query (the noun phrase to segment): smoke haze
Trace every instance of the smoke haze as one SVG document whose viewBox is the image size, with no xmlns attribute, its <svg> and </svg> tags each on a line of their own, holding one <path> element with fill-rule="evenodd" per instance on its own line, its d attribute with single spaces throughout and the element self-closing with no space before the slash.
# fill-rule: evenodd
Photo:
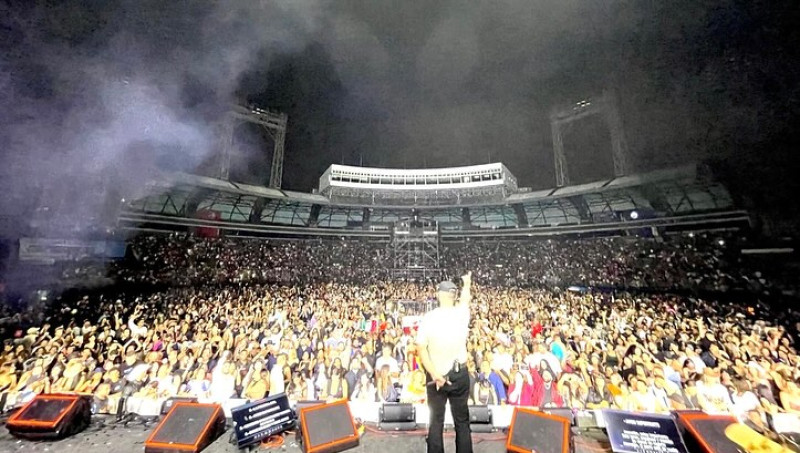
<svg viewBox="0 0 800 453">
<path fill-rule="evenodd" d="M 556 105 L 567 105 L 609 89 L 617 91 L 633 170 L 645 170 L 703 159 L 758 155 L 765 144 L 789 147 L 795 135 L 790 128 L 798 109 L 795 11 L 791 6 L 729 0 L 688 2 L 541 0 L 510 0 L 490 2 L 390 2 L 385 0 L 204 2 L 126 1 L 22 2 L 24 6 L 0 6 L 0 100 L 5 107 L 0 116 L 4 213 L 23 214 L 44 206 L 90 220 L 108 204 L 96 198 L 102 192 L 132 197 L 158 169 L 213 173 L 217 156 L 217 124 L 230 102 L 246 102 L 279 109 L 289 114 L 284 187 L 308 191 L 330 163 L 415 168 L 504 161 L 524 185 L 539 188 L 555 185 L 548 113 Z M 582 160 L 571 177 L 578 182 L 604 176 L 590 173 L 609 168 L 609 144 L 595 125 L 576 125 L 567 141 L 569 158 Z M 232 164 L 232 180 L 263 184 L 268 181 L 270 142 L 245 128 Z M 785 167 L 785 158 L 773 157 L 775 164 Z"/>
</svg>

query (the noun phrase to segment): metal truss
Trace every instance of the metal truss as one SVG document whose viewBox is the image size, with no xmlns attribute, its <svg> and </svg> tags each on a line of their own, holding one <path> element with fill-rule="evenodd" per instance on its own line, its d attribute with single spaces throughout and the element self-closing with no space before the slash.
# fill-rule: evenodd
<svg viewBox="0 0 800 453">
<path fill-rule="evenodd" d="M 672 213 L 677 213 L 698 212 L 722 209 L 729 209 L 733 207 L 733 201 L 729 193 L 723 186 L 713 183 L 681 182 L 679 181 L 659 183 L 655 185 L 670 208 Z"/>
<path fill-rule="evenodd" d="M 620 212 L 637 209 L 650 209 L 651 205 L 646 199 L 638 195 L 636 192 L 628 190 L 611 190 L 607 191 L 588 194 L 581 196 L 588 206 L 589 212 L 593 217 L 598 216 L 605 218 L 610 215 L 615 215 Z"/>
<path fill-rule="evenodd" d="M 137 200 L 129 205 L 128 212 L 136 212 L 169 216 L 193 217 L 196 210 L 210 210 L 220 213 L 220 220 L 234 222 L 249 222 L 260 198 L 250 195 L 243 195 L 229 192 L 213 191 L 199 200 L 193 209 L 190 205 L 195 193 L 187 191 L 176 190 L 153 195 Z M 258 217 L 258 222 L 290 225 L 307 226 L 312 206 L 311 204 L 277 199 L 260 199 L 260 207 L 261 211 Z"/>
<path fill-rule="evenodd" d="M 220 213 L 220 219 L 229 221 L 242 222 L 246 222 L 249 220 L 256 198 L 252 196 L 246 196 L 221 192 L 214 192 L 211 196 L 202 200 L 197 206 L 197 210 L 210 210 Z"/>
<path fill-rule="evenodd" d="M 454 225 L 462 225 L 464 222 L 463 210 L 459 208 L 452 208 L 450 209 L 445 209 L 429 211 L 424 211 L 420 212 L 420 218 L 423 219 L 435 222 L 441 226 Z"/>
<path fill-rule="evenodd" d="M 187 212 L 186 205 L 192 192 L 186 191 L 175 190 L 168 192 L 149 195 L 133 201 L 128 205 L 126 210 L 130 212 L 150 213 L 169 216 L 184 216 Z"/>
<path fill-rule="evenodd" d="M 610 91 L 605 91 L 601 96 L 581 101 L 568 108 L 554 109 L 550 116 L 555 165 L 556 181 L 558 188 L 570 184 L 568 166 L 563 143 L 563 134 L 577 121 L 586 117 L 597 114 L 602 115 L 609 129 L 611 139 L 614 173 L 617 177 L 625 175 L 627 171 L 627 143 L 625 139 L 621 118 L 619 114 L 615 97 Z"/>
<path fill-rule="evenodd" d="M 253 107 L 246 107 L 235 105 L 226 116 L 219 127 L 220 159 L 219 177 L 223 180 L 229 180 L 230 158 L 234 143 L 234 135 L 237 126 L 243 122 L 257 124 L 263 127 L 273 140 L 273 154 L 269 186 L 273 188 L 281 188 L 282 182 L 286 129 L 288 121 L 287 114 Z"/>
<path fill-rule="evenodd" d="M 538 226 L 568 224 L 576 224 L 581 222 L 581 218 L 577 207 L 569 200 L 565 198 L 545 200 L 532 203 L 528 203 L 523 205 L 527 218 L 528 224 L 523 226 Z"/>
<path fill-rule="evenodd" d="M 435 224 L 423 226 L 412 226 L 408 223 L 403 222 L 395 226 L 390 244 L 393 258 L 393 269 L 411 272 L 440 269 L 439 240 L 439 233 L 438 228 Z"/>
<path fill-rule="evenodd" d="M 424 268 L 420 269 L 404 269 L 391 269 L 390 274 L 391 278 L 397 280 L 414 281 L 419 282 L 440 281 L 446 278 L 445 271 L 444 269 L 428 269 Z M 434 303 L 438 305 L 438 302 L 430 302 Z"/>
<path fill-rule="evenodd" d="M 399 210 L 385 209 L 371 208 L 370 222 L 374 224 L 386 224 L 398 222 L 403 218 L 407 218 L 411 215 L 411 211 L 408 209 Z"/>
<path fill-rule="evenodd" d="M 505 205 L 499 205 L 497 206 L 474 207 L 469 208 L 471 224 L 478 227 L 499 228 L 518 227 L 518 219 L 513 207 Z"/>
<path fill-rule="evenodd" d="M 660 225 L 661 219 L 680 219 L 667 222 L 668 227 L 690 225 L 741 222 L 747 215 L 733 210 L 733 199 L 724 187 L 711 180 L 682 172 L 678 176 L 662 175 L 652 178 L 641 177 L 610 180 L 601 184 L 586 185 L 567 190 L 513 197 L 504 202 L 473 206 L 383 206 L 377 207 L 331 205 L 321 196 L 280 191 L 200 178 L 180 177 L 154 182 L 145 187 L 147 195 L 125 204 L 119 215 L 131 222 L 135 217 L 150 225 L 157 218 L 160 225 L 191 226 L 203 220 L 195 218 L 198 211 L 209 210 L 219 213 L 219 221 L 226 222 L 226 229 L 237 230 L 236 225 L 246 225 L 259 231 L 269 226 L 271 232 L 277 227 L 347 232 L 356 229 L 368 230 L 387 241 L 391 236 L 392 226 L 412 217 L 423 224 L 437 224 L 442 237 L 452 238 L 479 229 L 498 236 L 507 235 L 509 231 L 527 232 L 533 229 L 537 234 L 552 230 L 559 234 L 570 234 L 572 226 L 578 225 L 581 231 L 594 231 L 598 228 L 615 228 L 613 224 L 622 220 L 628 225 Z M 649 213 L 644 224 L 619 215 L 634 209 Z M 298 232 L 293 229 L 291 234 L 314 236 L 311 231 Z M 733 219 L 725 213 L 737 212 Z"/>
<path fill-rule="evenodd" d="M 530 228 L 518 228 L 491 230 L 442 231 L 440 235 L 442 240 L 457 241 L 467 238 L 515 238 L 570 235 L 603 234 L 622 234 L 628 231 L 636 231 L 646 228 L 709 229 L 714 228 L 736 229 L 749 226 L 751 220 L 747 212 L 739 210 L 674 216 L 661 218 L 609 223 Z M 192 227 L 211 227 L 237 234 L 244 235 L 255 233 L 265 235 L 296 237 L 361 237 L 379 240 L 391 238 L 391 232 L 356 229 L 339 229 L 306 227 L 286 225 L 266 225 L 219 221 L 141 213 L 126 211 L 121 214 L 117 226 L 123 230 L 146 231 L 174 231 L 181 228 Z"/>
<path fill-rule="evenodd" d="M 344 228 L 353 223 L 359 223 L 363 222 L 363 208 L 328 206 L 322 206 L 319 213 L 316 226 L 334 228 Z M 371 217 L 370 221 L 375 222 L 374 217 Z"/>
<path fill-rule="evenodd" d="M 260 223 L 281 224 L 286 225 L 309 226 L 312 208 L 312 204 L 272 199 L 267 199 L 263 206 L 260 218 Z"/>
</svg>

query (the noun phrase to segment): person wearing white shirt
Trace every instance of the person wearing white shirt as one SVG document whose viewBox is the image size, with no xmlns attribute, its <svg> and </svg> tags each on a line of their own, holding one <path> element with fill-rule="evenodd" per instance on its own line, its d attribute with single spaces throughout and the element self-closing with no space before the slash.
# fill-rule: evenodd
<svg viewBox="0 0 800 453">
<path fill-rule="evenodd" d="M 631 380 L 631 391 L 628 400 L 628 410 L 642 412 L 653 413 L 657 411 L 658 401 L 656 395 L 647 386 L 646 382 L 634 376 Z"/>
<path fill-rule="evenodd" d="M 138 307 L 134 312 L 134 313 L 129 319 L 127 326 L 131 332 L 131 338 L 136 339 L 146 337 L 148 329 L 144 324 L 144 320 L 142 319 L 137 320 L 139 313 Z"/>
<path fill-rule="evenodd" d="M 498 371 L 503 371 L 507 376 L 510 372 L 513 364 L 513 359 L 512 355 L 507 352 L 505 347 L 502 343 L 496 347 L 492 363 L 492 369 Z"/>
<path fill-rule="evenodd" d="M 698 401 L 702 410 L 711 414 L 724 414 L 734 412 L 733 402 L 727 388 L 720 383 L 719 372 L 708 367 L 703 374 L 703 380 L 697 384 L 697 393 Z"/>
<path fill-rule="evenodd" d="M 702 359 L 697 353 L 693 345 L 687 345 L 686 350 L 686 354 L 679 359 L 683 362 L 687 359 L 691 360 L 694 365 L 697 372 L 703 374 L 706 367 L 705 363 Z"/>
<path fill-rule="evenodd" d="M 733 412 L 740 422 L 744 422 L 748 420 L 751 413 L 758 411 L 760 404 L 758 397 L 751 391 L 748 382 L 739 378 L 734 383 L 736 390 L 732 395 L 733 405 Z"/>
<path fill-rule="evenodd" d="M 209 398 L 215 402 L 224 402 L 234 396 L 235 390 L 235 374 L 236 370 L 234 364 L 230 362 L 224 362 L 221 366 L 217 366 L 212 374 L 212 380 L 209 389 Z"/>
<path fill-rule="evenodd" d="M 544 343 L 538 342 L 535 348 L 535 353 L 527 356 L 524 361 L 528 367 L 538 369 L 542 361 L 546 361 L 552 371 L 557 375 L 561 374 L 562 368 L 560 362 L 555 355 L 548 351 Z"/>
<path fill-rule="evenodd" d="M 267 325 L 271 325 L 274 323 L 277 325 L 283 326 L 285 319 L 285 315 L 283 311 L 281 310 L 276 310 L 268 319 Z"/>
<path fill-rule="evenodd" d="M 285 392 L 285 378 L 286 380 L 285 371 L 287 358 L 286 354 L 282 353 L 277 356 L 277 360 L 270 371 L 269 395 L 272 396 Z"/>
<path fill-rule="evenodd" d="M 450 403 L 456 434 L 456 453 L 472 453 L 472 445 L 468 403 L 470 392 L 470 380 L 466 364 L 468 355 L 467 344 L 469 333 L 471 290 L 471 272 L 462 277 L 463 283 L 460 299 L 456 300 L 457 285 L 448 281 L 440 283 L 437 288 L 437 296 L 440 306 L 425 315 L 418 331 L 417 342 L 420 360 L 428 376 L 427 397 L 430 414 L 427 448 L 428 453 L 444 453 L 443 431 L 446 403 Z"/>
<path fill-rule="evenodd" d="M 399 365 L 396 359 L 391 355 L 392 351 L 391 347 L 388 345 L 384 345 L 382 349 L 382 355 L 376 361 L 375 370 L 379 370 L 383 368 L 383 366 L 389 366 L 389 370 L 391 375 L 395 376 L 399 375 L 400 370 Z"/>
<path fill-rule="evenodd" d="M 283 337 L 283 333 L 279 327 L 278 326 L 274 326 L 271 332 L 271 335 L 267 336 L 265 334 L 265 338 L 266 338 L 274 344 L 276 345 L 280 345 Z"/>
</svg>

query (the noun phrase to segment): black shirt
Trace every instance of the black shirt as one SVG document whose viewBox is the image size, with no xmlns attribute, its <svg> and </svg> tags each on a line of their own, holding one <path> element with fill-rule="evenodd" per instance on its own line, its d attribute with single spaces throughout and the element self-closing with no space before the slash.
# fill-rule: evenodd
<svg viewBox="0 0 800 453">
<path fill-rule="evenodd" d="M 712 341 L 708 339 L 708 338 L 704 336 L 703 338 L 698 341 L 698 345 L 699 345 L 701 350 L 704 351 L 709 351 L 711 344 L 712 346 Z"/>
<path fill-rule="evenodd" d="M 346 374 L 345 372 L 344 379 L 348 385 L 348 394 L 347 396 L 349 400 L 351 397 L 356 385 L 358 377 L 352 370 L 348 370 Z"/>
</svg>

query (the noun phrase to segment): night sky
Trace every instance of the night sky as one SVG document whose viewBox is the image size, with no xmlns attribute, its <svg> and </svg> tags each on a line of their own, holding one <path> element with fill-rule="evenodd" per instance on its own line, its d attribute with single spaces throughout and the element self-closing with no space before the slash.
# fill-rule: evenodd
<svg viewBox="0 0 800 453">
<path fill-rule="evenodd" d="M 158 168 L 212 174 L 218 145 L 216 125 L 229 102 L 246 102 L 279 109 L 290 115 L 283 188 L 310 191 L 326 167 L 333 163 L 388 167 L 435 167 L 504 162 L 526 187 L 542 188 L 555 186 L 549 111 L 610 89 L 618 94 L 632 171 L 644 171 L 696 161 L 712 161 L 722 176 L 736 181 L 758 203 L 792 201 L 797 182 L 798 55 L 798 8 L 794 2 L 740 0 L 692 1 L 521 0 L 484 2 L 355 0 L 317 1 L 304 0 L 231 2 L 86 0 L 82 1 L 28 1 L 0 8 L 0 142 L 3 146 L 2 185 L 7 206 L 33 187 L 44 188 L 38 204 L 69 187 L 76 205 L 82 198 L 80 181 L 110 178 L 120 194 L 134 193 Z M 611 167 L 608 133 L 597 120 L 577 122 L 565 140 L 575 182 L 608 177 Z M 238 128 L 231 179 L 264 185 L 268 180 L 271 143 L 257 127 Z"/>
</svg>

